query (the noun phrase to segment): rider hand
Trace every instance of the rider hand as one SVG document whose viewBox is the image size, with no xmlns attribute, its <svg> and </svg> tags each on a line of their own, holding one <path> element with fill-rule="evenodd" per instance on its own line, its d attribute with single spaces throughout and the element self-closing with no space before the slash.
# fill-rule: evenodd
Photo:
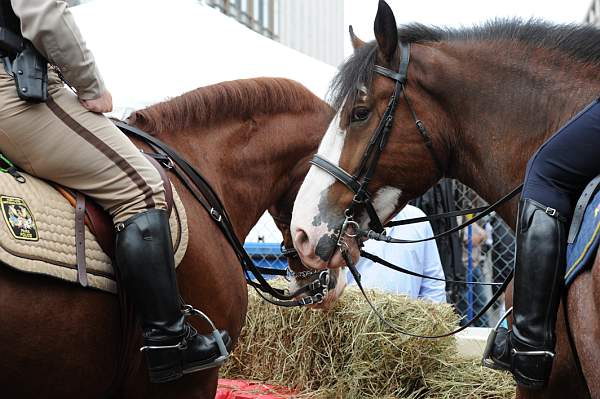
<svg viewBox="0 0 600 399">
<path fill-rule="evenodd" d="M 79 99 L 80 103 L 87 109 L 93 112 L 100 113 L 111 112 L 113 108 L 112 99 L 110 92 L 106 89 L 98 98 L 89 100 Z"/>
</svg>

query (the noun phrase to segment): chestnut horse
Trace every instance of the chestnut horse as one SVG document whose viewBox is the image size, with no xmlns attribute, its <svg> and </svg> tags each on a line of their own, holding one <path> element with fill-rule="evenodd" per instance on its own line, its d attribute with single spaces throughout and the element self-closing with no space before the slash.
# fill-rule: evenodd
<svg viewBox="0 0 600 399">
<path fill-rule="evenodd" d="M 170 145 L 201 171 L 221 198 L 233 223 L 238 238 L 243 239 L 266 209 L 289 221 L 294 197 L 308 168 L 308 159 L 314 152 L 332 116 L 331 108 L 299 84 L 289 80 L 261 78 L 228 82 L 198 89 L 171 100 L 134 113 L 129 121 Z M 151 385 L 138 348 L 141 343 L 139 326 L 132 331 L 128 353 L 118 353 L 122 331 L 117 296 L 37 275 L 30 275 L 0 266 L 0 396 L 9 398 L 182 398 L 214 398 L 218 369 L 188 375 L 172 383 Z M 245 319 L 247 300 L 246 282 L 235 254 L 211 218 L 176 178 L 172 179 L 186 207 L 190 236 L 187 252 L 177 271 L 180 292 L 187 302 L 207 313 L 219 328 L 225 328 L 236 341 Z M 121 355 L 126 359 L 126 368 L 116 368 Z M 116 393 L 108 396 L 107 391 L 116 381 L 120 382 L 113 389 Z M 196 327 L 206 332 L 206 326 L 192 319 Z M 128 370 L 126 375 L 115 375 L 118 370 Z"/>
<path fill-rule="evenodd" d="M 320 145 L 318 155 L 351 174 L 358 175 L 363 155 L 380 122 L 402 73 L 401 61 L 408 65 L 404 94 L 399 95 L 388 135 L 368 186 L 375 212 L 382 221 L 388 220 L 410 200 L 422 194 L 442 176 L 453 177 L 473 188 L 491 204 L 522 182 L 527 161 L 541 144 L 564 123 L 600 94 L 600 31 L 590 26 L 556 26 L 537 21 L 497 20 L 478 27 L 455 29 L 434 28 L 416 24 L 397 28 L 392 10 L 381 0 L 375 22 L 375 41 L 366 44 L 351 33 L 355 53 L 342 67 L 333 84 L 333 103 L 338 111 Z M 600 266 L 581 274 L 570 287 L 559 316 L 557 354 L 549 387 L 539 392 L 518 389 L 518 396 L 524 398 L 600 398 L 600 376 L 598 343 L 600 339 L 600 295 L 593 293 L 600 283 Z M 365 229 L 371 220 L 360 203 L 355 209 L 353 223 L 341 227 L 354 196 L 351 190 L 323 169 L 312 166 L 300 190 L 294 207 L 291 230 L 295 246 L 305 264 L 315 269 L 338 268 L 346 264 L 339 247 L 356 261 L 358 243 L 351 237 L 351 227 Z M 497 211 L 514 229 L 516 204 L 515 199 Z M 569 343 L 564 313 L 574 336 L 574 349 Z M 582 373 L 578 367 L 574 353 L 579 355 Z"/>
</svg>

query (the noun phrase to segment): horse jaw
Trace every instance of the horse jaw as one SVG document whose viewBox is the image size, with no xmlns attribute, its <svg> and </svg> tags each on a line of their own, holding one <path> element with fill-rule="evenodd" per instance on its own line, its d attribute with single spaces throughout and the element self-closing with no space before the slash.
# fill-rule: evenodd
<svg viewBox="0 0 600 399">
<path fill-rule="evenodd" d="M 325 269 L 329 264 L 329 254 L 323 252 L 319 255 L 318 246 L 320 242 L 331 241 L 335 234 L 335 229 L 340 227 L 342 220 L 337 220 L 343 216 L 332 217 L 327 197 L 330 188 L 337 181 L 332 176 L 319 168 L 311 166 L 295 200 L 290 228 L 294 245 L 304 265 L 316 269 Z M 347 133 L 339 128 L 339 112 L 331 122 L 327 131 L 323 138 L 317 153 L 324 157 L 334 164 L 338 165 L 345 139 Z"/>
</svg>

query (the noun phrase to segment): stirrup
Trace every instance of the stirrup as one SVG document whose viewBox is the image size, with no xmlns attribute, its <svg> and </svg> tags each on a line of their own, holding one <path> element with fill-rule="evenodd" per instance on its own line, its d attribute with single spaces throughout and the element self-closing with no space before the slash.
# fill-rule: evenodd
<svg viewBox="0 0 600 399">
<path fill-rule="evenodd" d="M 499 320 L 492 331 L 488 337 L 485 349 L 483 353 L 482 360 L 482 366 L 490 368 L 497 370 L 505 370 L 504 368 L 495 363 L 491 357 L 492 352 L 494 347 L 495 340 L 499 329 L 503 323 L 513 311 L 513 309 L 511 306 Z"/>
<path fill-rule="evenodd" d="M 220 333 L 213 322 L 206 314 L 199 310 L 188 304 L 184 304 L 182 311 L 186 317 L 191 316 L 198 316 L 205 320 L 209 324 L 212 329 L 212 334 L 219 349 L 220 355 L 218 358 L 208 364 L 201 366 L 195 367 L 191 369 L 184 370 L 184 374 L 190 373 L 204 369 L 216 367 L 221 366 L 229 358 L 230 354 L 228 351 Z"/>
<path fill-rule="evenodd" d="M 212 333 L 220 353 L 216 359 L 206 364 L 190 369 L 184 370 L 184 374 L 202 370 L 203 369 L 212 368 L 220 366 L 229 358 L 230 354 L 228 351 L 220 333 L 210 318 L 206 314 L 190 305 L 186 304 L 182 307 L 182 312 L 186 317 L 193 316 L 198 316 L 205 320 L 212 328 Z M 156 346 L 142 346 L 139 351 L 143 352 L 149 350 L 155 350 L 174 349 L 185 350 L 187 347 L 184 337 L 180 342 L 174 345 Z"/>
</svg>

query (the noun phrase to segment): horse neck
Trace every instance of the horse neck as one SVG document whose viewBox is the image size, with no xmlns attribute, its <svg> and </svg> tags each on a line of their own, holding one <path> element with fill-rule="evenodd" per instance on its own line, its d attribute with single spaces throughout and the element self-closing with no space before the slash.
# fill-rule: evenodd
<svg viewBox="0 0 600 399">
<path fill-rule="evenodd" d="M 230 121 L 205 129 L 178 133 L 180 142 L 178 146 L 207 179 L 219 196 L 225 207 L 235 228 L 236 236 L 244 238 L 266 210 L 289 196 L 290 190 L 295 190 L 289 201 L 290 212 L 295 194 L 309 166 L 308 159 L 316 150 L 320 139 L 328 124 L 330 111 L 324 105 L 323 112 L 284 113 L 273 115 L 260 115 L 244 121 Z"/>
<path fill-rule="evenodd" d="M 541 144 L 564 123 L 598 95 L 600 84 L 597 78 L 598 70 L 573 61 L 563 54 L 544 50 L 534 52 L 514 43 L 497 43 L 458 42 L 440 44 L 430 48 L 418 47 L 436 60 L 417 64 L 425 69 L 421 83 L 447 115 L 451 128 L 442 133 L 450 149 L 448 175 L 457 178 L 475 190 L 489 202 L 495 201 L 523 180 L 527 161 Z M 505 220 L 511 221 L 516 211 L 515 200 L 511 205 L 499 211 Z"/>
</svg>

